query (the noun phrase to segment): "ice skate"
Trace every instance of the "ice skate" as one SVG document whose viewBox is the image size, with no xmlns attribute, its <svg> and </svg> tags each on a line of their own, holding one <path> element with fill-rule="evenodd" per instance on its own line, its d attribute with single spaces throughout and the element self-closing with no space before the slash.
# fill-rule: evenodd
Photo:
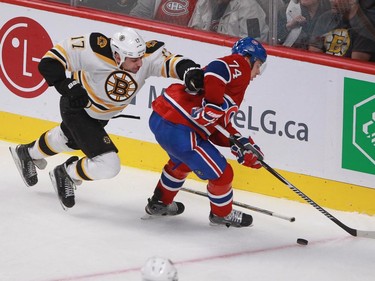
<svg viewBox="0 0 375 281">
<path fill-rule="evenodd" d="M 224 217 L 220 217 L 210 212 L 209 219 L 211 224 L 214 225 L 224 225 L 228 227 L 232 226 L 238 228 L 243 227 L 247 227 L 251 225 L 253 220 L 252 216 L 233 209 L 228 215 Z"/>
<path fill-rule="evenodd" d="M 174 216 L 183 213 L 185 208 L 184 205 L 180 202 L 173 201 L 171 204 L 167 205 L 156 199 L 156 198 L 152 197 L 151 199 L 148 199 L 148 204 L 146 205 L 145 210 L 148 215 L 155 216 Z"/>
<path fill-rule="evenodd" d="M 75 198 L 74 191 L 76 188 L 76 182 L 70 178 L 66 171 L 66 167 L 70 164 L 80 159 L 76 156 L 73 156 L 64 163 L 55 167 L 55 169 L 49 173 L 53 186 L 58 196 L 60 202 L 64 210 L 68 210 L 65 208 L 72 208 L 75 204 Z"/>
<path fill-rule="evenodd" d="M 37 172 L 36 167 L 41 170 L 46 168 L 47 162 L 45 159 L 33 160 L 28 152 L 28 148 L 34 144 L 32 143 L 24 145 L 19 145 L 15 148 L 11 147 L 9 149 L 13 158 L 17 168 L 23 180 L 28 187 L 33 186 L 37 184 L 38 180 Z"/>
</svg>

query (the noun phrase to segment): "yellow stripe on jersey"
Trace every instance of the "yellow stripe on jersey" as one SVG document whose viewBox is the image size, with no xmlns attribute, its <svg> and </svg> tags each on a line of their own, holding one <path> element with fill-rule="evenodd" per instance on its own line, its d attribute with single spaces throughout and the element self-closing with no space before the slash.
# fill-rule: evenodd
<svg viewBox="0 0 375 281">
<path fill-rule="evenodd" d="M 69 58 L 69 57 L 66 51 L 61 45 L 58 44 L 54 46 L 54 49 L 57 51 L 65 58 L 67 65 L 66 69 L 69 71 L 71 71 L 71 64 Z"/>
<path fill-rule="evenodd" d="M 83 157 L 77 162 L 76 167 L 76 172 L 79 177 L 83 180 L 91 181 L 93 180 L 92 178 L 88 176 L 86 169 L 85 164 L 86 163 L 88 158 L 86 156 L 84 157 Z"/>
<path fill-rule="evenodd" d="M 74 79 L 81 82 L 84 87 L 88 93 L 90 98 L 96 103 L 101 105 L 101 106 L 105 108 L 106 109 L 102 109 L 97 107 L 92 102 L 90 109 L 91 110 L 98 113 L 105 113 L 117 111 L 121 111 L 128 105 L 115 106 L 112 104 L 107 103 L 98 97 L 88 83 L 84 71 L 79 72 L 81 74 L 78 78 L 78 73 L 74 73 Z"/>
<path fill-rule="evenodd" d="M 65 70 L 67 67 L 67 66 L 65 62 L 53 53 L 50 51 L 49 51 L 42 57 L 45 58 L 49 58 L 54 59 L 60 62 L 64 68 Z"/>
<path fill-rule="evenodd" d="M 170 63 L 166 60 L 163 65 L 161 69 L 161 73 L 162 77 L 168 78 L 166 77 L 168 77 L 166 71 L 166 64 Z"/>
<path fill-rule="evenodd" d="M 115 61 L 107 57 L 102 55 L 95 52 L 93 53 L 101 60 L 105 61 L 107 63 L 117 67 L 117 65 Z"/>
<path fill-rule="evenodd" d="M 182 59 L 180 58 L 173 57 L 170 61 L 170 77 L 176 78 L 179 79 L 179 78 L 176 71 L 176 67 L 177 63 Z"/>
<path fill-rule="evenodd" d="M 47 135 L 48 135 L 49 131 L 45 133 L 44 136 L 44 140 L 45 144 L 50 151 L 56 154 L 60 153 L 59 152 L 54 150 L 49 143 Z M 38 144 L 38 150 L 44 154 L 48 156 L 52 156 L 44 153 Z"/>
<path fill-rule="evenodd" d="M 165 77 L 170 77 L 178 79 L 180 79 L 177 73 L 176 68 L 177 63 L 182 60 L 182 57 L 174 55 L 169 55 L 165 60 L 164 67 L 163 65 L 162 71 L 162 75 Z M 168 74 L 167 72 L 166 68 L 167 70 L 168 68 Z"/>
<path fill-rule="evenodd" d="M 97 103 L 106 108 L 108 109 L 112 106 L 110 104 L 106 103 L 96 95 L 94 91 L 90 86 L 87 81 L 87 79 L 84 71 L 80 71 L 80 76 L 78 77 L 78 73 L 75 73 L 75 77 L 74 78 L 79 81 L 81 81 L 82 84 L 88 93 L 90 98 L 96 103 Z M 77 78 L 75 78 L 76 76 Z"/>
</svg>

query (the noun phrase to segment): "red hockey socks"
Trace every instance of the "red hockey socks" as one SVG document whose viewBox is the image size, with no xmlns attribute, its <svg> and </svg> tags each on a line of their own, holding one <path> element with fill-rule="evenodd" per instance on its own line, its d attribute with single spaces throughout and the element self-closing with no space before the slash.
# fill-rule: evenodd
<svg viewBox="0 0 375 281">
<path fill-rule="evenodd" d="M 189 167 L 183 164 L 176 166 L 170 159 L 164 167 L 160 179 L 154 192 L 154 196 L 160 201 L 167 205 L 172 203 L 174 198 L 183 185 L 187 176 L 191 171 Z"/>
<path fill-rule="evenodd" d="M 227 216 L 232 210 L 233 191 L 232 188 L 233 172 L 232 168 L 229 163 L 228 163 L 222 175 L 217 179 L 213 180 L 209 180 L 207 187 L 208 191 L 208 195 L 210 202 L 211 209 L 212 213 L 218 216 L 223 217 Z"/>
</svg>

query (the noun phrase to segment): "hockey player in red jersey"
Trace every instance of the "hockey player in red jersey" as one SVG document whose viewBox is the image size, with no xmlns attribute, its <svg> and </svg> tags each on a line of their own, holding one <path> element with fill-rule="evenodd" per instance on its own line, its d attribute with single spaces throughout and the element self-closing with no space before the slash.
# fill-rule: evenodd
<svg viewBox="0 0 375 281">
<path fill-rule="evenodd" d="M 63 152 L 78 150 L 82 150 L 86 156 L 80 159 L 75 156 L 70 158 L 50 172 L 51 180 L 64 209 L 73 207 L 75 203 L 74 188 L 83 181 L 87 181 L 111 178 L 116 176 L 120 170 L 120 161 L 117 149 L 104 128 L 112 117 L 119 113 L 131 102 L 150 76 L 169 77 L 185 80 L 186 86 L 195 91 L 195 86 L 203 85 L 203 70 L 193 61 L 180 55 L 174 55 L 167 51 L 163 42 L 155 41 L 144 42 L 143 38 L 132 28 L 123 28 L 120 32 L 116 32 L 110 39 L 101 33 L 94 33 L 68 38 L 59 43 L 46 53 L 39 64 L 39 70 L 47 82 L 49 86 L 54 86 L 61 95 L 60 102 L 60 110 L 62 121 L 60 125 L 44 133 L 36 140 L 29 144 L 22 144 L 10 150 L 21 176 L 27 186 L 34 186 L 38 181 L 36 167 L 43 170 L 47 164 L 45 158 Z M 66 71 L 71 72 L 71 77 L 66 77 Z"/>
<path fill-rule="evenodd" d="M 150 127 L 157 141 L 168 154 L 170 158 L 168 162 L 164 167 L 159 181 L 145 209 L 147 214 L 159 216 L 181 214 L 184 210 L 184 205 L 180 202 L 173 201 L 189 173 L 193 171 L 198 177 L 204 180 L 208 180 L 207 188 L 211 211 L 209 217 L 210 223 L 238 227 L 243 227 L 252 225 L 252 216 L 232 209 L 233 194 L 232 187 L 233 171 L 231 166 L 214 145 L 229 147 L 239 163 L 249 167 L 259 169 L 261 166 L 256 155 L 244 148 L 255 144 L 251 138 L 242 136 L 232 125 L 231 118 L 237 111 L 244 98 L 245 92 L 250 82 L 260 73 L 260 69 L 267 57 L 266 51 L 260 43 L 253 38 L 247 37 L 236 42 L 232 49 L 232 55 L 217 59 L 209 63 L 204 69 L 204 89 L 194 95 L 182 84 L 173 84 L 166 89 L 165 93 L 157 98 L 152 105 L 153 111 L 149 121 Z M 243 146 L 240 147 L 232 143 L 216 129 L 214 125 L 220 125 L 236 137 Z"/>
</svg>

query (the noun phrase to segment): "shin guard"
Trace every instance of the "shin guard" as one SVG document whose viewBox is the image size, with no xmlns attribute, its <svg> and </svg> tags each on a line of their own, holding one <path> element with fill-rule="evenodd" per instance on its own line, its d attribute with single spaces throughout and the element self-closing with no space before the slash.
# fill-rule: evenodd
<svg viewBox="0 0 375 281">
<path fill-rule="evenodd" d="M 212 213 L 218 216 L 223 217 L 227 216 L 232 210 L 233 192 L 232 188 L 233 172 L 232 168 L 229 163 L 228 163 L 222 175 L 217 179 L 213 180 L 209 180 L 207 187 L 209 200 L 210 200 L 210 205 Z"/>
<path fill-rule="evenodd" d="M 154 198 L 162 202 L 167 205 L 171 203 L 176 195 L 183 185 L 187 176 L 191 172 L 190 168 L 185 165 L 186 164 L 181 164 L 177 166 L 170 159 L 164 167 L 160 179 L 154 192 Z"/>
</svg>

